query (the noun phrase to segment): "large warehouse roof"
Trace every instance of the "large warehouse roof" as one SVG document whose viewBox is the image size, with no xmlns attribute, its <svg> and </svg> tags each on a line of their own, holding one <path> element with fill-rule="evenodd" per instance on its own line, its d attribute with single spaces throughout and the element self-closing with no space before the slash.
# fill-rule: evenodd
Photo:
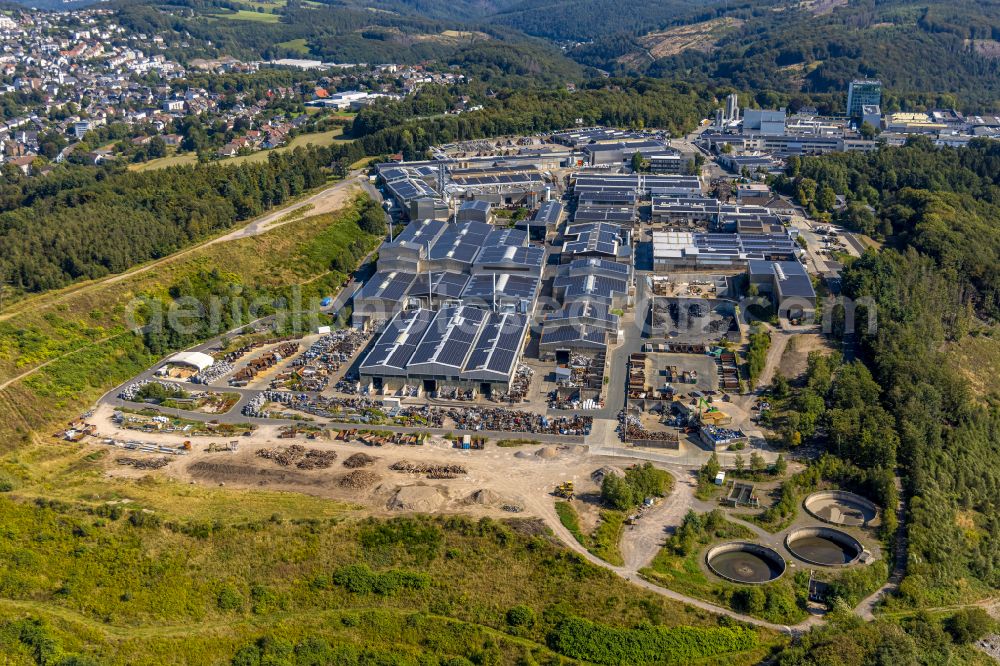
<svg viewBox="0 0 1000 666">
<path fill-rule="evenodd" d="M 362 373 L 369 375 L 428 377 L 442 379 L 482 381 L 509 381 L 512 377 L 528 325 L 527 317 L 518 314 L 498 313 L 467 306 L 452 306 L 436 311 L 421 309 L 403 311 L 391 320 L 360 367 Z"/>
</svg>

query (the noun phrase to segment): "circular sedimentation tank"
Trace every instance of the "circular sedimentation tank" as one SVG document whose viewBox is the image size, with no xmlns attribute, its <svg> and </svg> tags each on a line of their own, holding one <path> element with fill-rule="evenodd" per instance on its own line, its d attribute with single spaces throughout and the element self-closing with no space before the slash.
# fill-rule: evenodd
<svg viewBox="0 0 1000 666">
<path fill-rule="evenodd" d="M 732 582 L 748 584 L 760 584 L 769 582 L 778 578 L 784 573 L 786 566 L 784 559 L 774 550 L 765 546 L 749 542 L 729 542 L 711 548 L 706 554 L 706 562 L 711 571 L 722 578 Z"/>
<path fill-rule="evenodd" d="M 795 557 L 807 563 L 823 566 L 847 566 L 858 562 L 864 550 L 862 544 L 854 537 L 839 530 L 823 527 L 810 527 L 795 530 L 789 533 L 785 540 L 786 547 Z"/>
<path fill-rule="evenodd" d="M 809 514 L 821 521 L 837 525 L 852 526 L 865 526 L 874 522 L 879 514 L 879 508 L 874 503 L 859 495 L 846 491 L 834 490 L 817 492 L 808 496 L 803 503 L 804 507 Z"/>
</svg>

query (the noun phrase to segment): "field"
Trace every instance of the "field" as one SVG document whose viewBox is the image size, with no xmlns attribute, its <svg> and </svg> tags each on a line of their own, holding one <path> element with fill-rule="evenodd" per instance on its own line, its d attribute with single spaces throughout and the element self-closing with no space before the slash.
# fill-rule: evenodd
<svg viewBox="0 0 1000 666">
<path fill-rule="evenodd" d="M 185 152 L 181 153 L 175 152 L 163 157 L 136 164 L 130 165 L 130 169 L 137 171 L 141 171 L 176 166 L 193 165 L 197 163 L 197 155 L 193 152 Z"/>
<path fill-rule="evenodd" d="M 229 20 L 248 21 L 266 23 L 278 23 L 281 17 L 277 14 L 265 13 L 247 10 L 238 10 L 231 13 L 214 13 L 207 16 L 214 20 Z"/>
<path fill-rule="evenodd" d="M 276 48 L 288 49 L 293 50 L 303 55 L 307 55 L 310 53 L 306 38 L 300 38 L 294 39 L 285 42 L 275 43 Z"/>
<path fill-rule="evenodd" d="M 287 144 L 268 150 L 260 150 L 244 156 L 239 156 L 218 160 L 219 163 L 230 164 L 236 164 L 250 162 L 266 162 L 269 153 L 286 151 L 312 144 L 319 146 L 326 145 L 338 141 L 343 132 L 342 127 L 324 132 L 306 133 L 293 137 Z M 194 165 L 197 161 L 197 155 L 191 151 L 184 153 L 177 153 L 130 166 L 132 170 L 141 171 L 164 168 L 181 165 Z M 336 114 L 340 116 L 349 117 L 354 114 Z"/>
</svg>

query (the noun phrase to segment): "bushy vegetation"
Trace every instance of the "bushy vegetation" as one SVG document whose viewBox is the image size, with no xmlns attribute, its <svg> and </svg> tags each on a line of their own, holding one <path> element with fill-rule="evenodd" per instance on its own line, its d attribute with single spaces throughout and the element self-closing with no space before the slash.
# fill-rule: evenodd
<svg viewBox="0 0 1000 666">
<path fill-rule="evenodd" d="M 589 534 L 585 534 L 580 526 L 578 513 L 570 501 L 557 501 L 555 508 L 561 522 L 577 541 L 594 555 L 611 564 L 618 565 L 624 564 L 619 545 L 626 515 L 622 512 L 613 510 L 602 510 L 599 514 L 599 520 L 594 530 Z"/>
<path fill-rule="evenodd" d="M 749 380 L 751 385 L 755 385 L 765 367 L 767 358 L 767 354 L 771 344 L 771 336 L 768 330 L 758 327 L 758 329 L 752 332 L 749 337 L 749 343 L 747 353 L 747 363 Z"/>
<path fill-rule="evenodd" d="M 961 639 L 957 640 L 947 629 L 953 620 L 921 612 L 897 622 L 882 619 L 869 623 L 849 613 L 845 607 L 837 612 L 830 614 L 828 626 L 815 628 L 797 640 L 793 646 L 782 651 L 775 662 L 781 666 L 799 666 L 840 663 L 872 664 L 876 663 L 917 665 L 982 663 L 983 656 Z"/>
<path fill-rule="evenodd" d="M 616 629 L 580 618 L 570 617 L 560 622 L 548 636 L 549 645 L 559 653 L 589 662 L 601 664 L 622 664 L 687 663 L 691 660 L 729 653 L 750 650 L 757 646 L 757 635 L 751 630 L 743 627 L 695 628 L 667 628 L 650 626 L 628 629 Z"/>
<path fill-rule="evenodd" d="M 56 502 L 23 503 L 2 498 L 0 514 L 6 533 L 0 551 L 0 653 L 28 658 L 14 663 L 63 664 L 62 658 L 77 655 L 101 664 L 214 663 L 231 658 L 237 663 L 309 663 L 306 654 L 345 655 L 341 661 L 319 663 L 356 663 L 377 655 L 388 663 L 438 663 L 418 660 L 420 654 L 435 654 L 441 661 L 460 656 L 482 663 L 511 663 L 531 655 L 541 664 L 555 660 L 545 640 L 566 617 L 565 599 L 601 599 L 601 603 L 573 609 L 571 614 L 617 630 L 644 620 L 659 631 L 685 625 L 708 631 L 715 625 L 712 619 L 651 593 L 632 588 L 610 572 L 590 564 L 553 543 L 533 521 L 417 517 L 388 520 L 264 519 L 209 523 L 206 530 L 171 518 L 137 526 L 125 516 L 152 515 L 139 509 L 113 512 L 103 501 L 80 505 Z M 31 656 L 40 644 L 47 657 L 36 662 Z M 756 640 L 760 632 L 749 632 L 746 640 Z M 738 645 L 723 652 L 744 651 Z M 760 643 L 773 640 L 765 632 Z"/>
<path fill-rule="evenodd" d="M 623 477 L 613 473 L 609 473 L 604 476 L 601 487 L 601 497 L 609 505 L 619 511 L 629 511 L 641 505 L 645 499 L 662 497 L 668 494 L 672 490 L 674 481 L 671 473 L 655 468 L 651 463 L 647 462 L 640 465 L 635 465 L 627 469 Z"/>
</svg>

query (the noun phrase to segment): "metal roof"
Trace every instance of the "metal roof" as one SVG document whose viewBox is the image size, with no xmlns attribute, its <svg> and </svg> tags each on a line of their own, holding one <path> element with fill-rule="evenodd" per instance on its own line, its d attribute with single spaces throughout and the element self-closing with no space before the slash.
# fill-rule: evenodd
<svg viewBox="0 0 1000 666">
<path fill-rule="evenodd" d="M 489 245 L 481 250 L 475 262 L 475 272 L 488 271 L 492 269 L 503 270 L 501 269 L 524 271 L 528 271 L 541 274 L 545 252 L 542 248 L 534 246 Z"/>
<path fill-rule="evenodd" d="M 373 374 L 381 373 L 398 375 L 405 374 L 409 362 L 434 315 L 433 311 L 422 309 L 401 311 L 388 323 L 360 367 L 361 371 Z"/>
<path fill-rule="evenodd" d="M 432 295 L 441 298 L 459 298 L 464 290 L 469 278 L 464 274 L 446 271 L 430 271 L 430 281 Z M 423 297 L 428 295 L 428 274 L 424 271 L 415 277 L 416 278 L 408 293 L 413 297 Z"/>
<path fill-rule="evenodd" d="M 355 300 L 378 299 L 398 301 L 404 297 L 414 280 L 414 274 L 401 271 L 379 271 L 373 274 L 355 295 Z"/>
<path fill-rule="evenodd" d="M 491 303 L 494 296 L 524 299 L 533 299 L 538 290 L 539 278 L 534 275 L 503 273 L 481 273 L 472 276 L 462 294 L 462 299 L 474 299 L 484 303 Z"/>
<path fill-rule="evenodd" d="M 446 225 L 447 227 L 438 239 L 431 247 L 429 258 L 433 260 L 452 260 L 471 265 L 493 228 L 490 224 L 479 222 L 464 222 Z"/>
</svg>

